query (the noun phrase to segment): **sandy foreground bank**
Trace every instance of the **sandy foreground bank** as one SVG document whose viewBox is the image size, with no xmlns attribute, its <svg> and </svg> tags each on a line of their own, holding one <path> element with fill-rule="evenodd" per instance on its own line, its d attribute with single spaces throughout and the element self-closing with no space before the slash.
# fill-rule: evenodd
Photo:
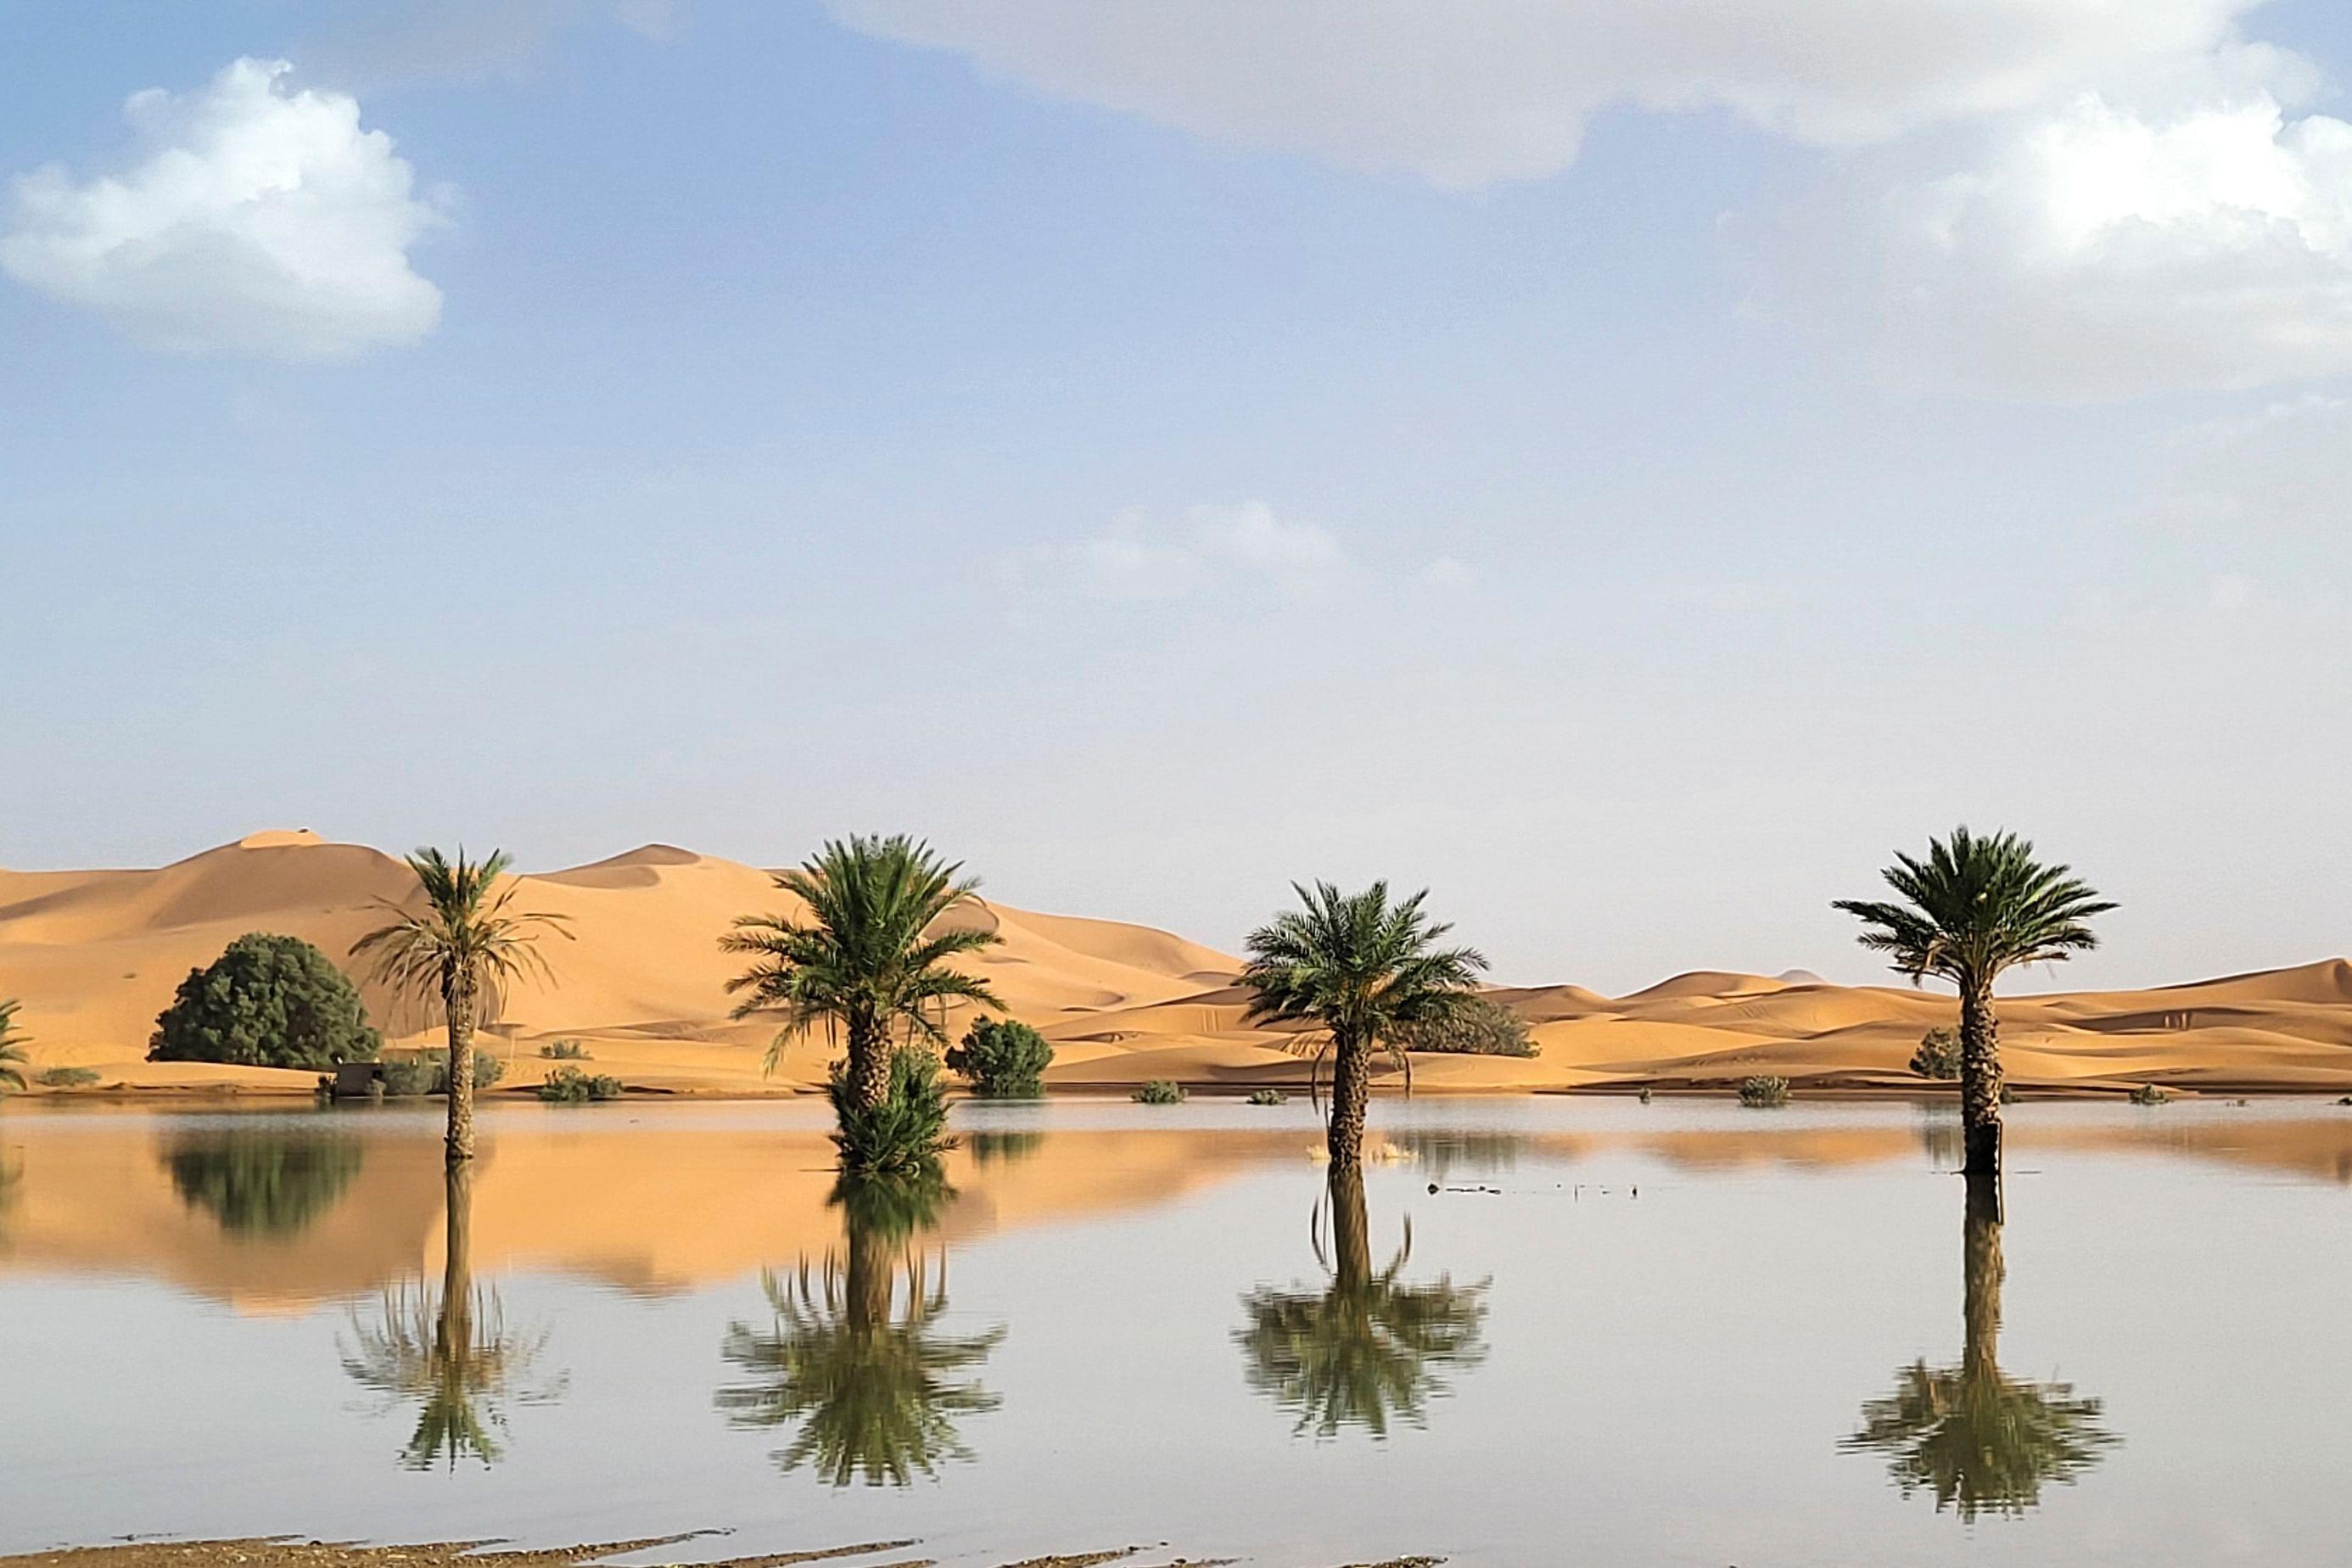
<svg viewBox="0 0 2352 1568">
<path fill-rule="evenodd" d="M 667 1562 L 659 1550 L 698 1538 L 679 1537 L 535 1551 L 494 1550 L 485 1542 L 376 1547 L 277 1540 L 242 1540 L 182 1542 L 145 1542 L 0 1557 L 0 1568 L 564 1568 L 628 1553 L 640 1562 Z M 791 1564 L 836 1563 L 874 1568 L 931 1568 L 932 1560 L 920 1556 L 919 1541 L 898 1541 L 718 1560 L 694 1557 L 695 1568 L 784 1568 Z M 1229 1561 L 1170 1557 L 1166 1547 L 1128 1547 L 1022 1560 L 1003 1568 L 1096 1568 L 1100 1565 L 1131 1561 L 1140 1568 L 1218 1568 Z M 1349 1568 L 1434 1568 L 1444 1559 L 1416 1556 L 1344 1565 Z"/>
<path fill-rule="evenodd" d="M 21 998 L 34 1074 L 53 1067 L 89 1068 L 100 1079 L 95 1095 L 310 1094 L 315 1074 L 144 1061 L 152 1020 L 187 973 L 251 930 L 301 936 L 347 965 L 350 944 L 414 889 L 405 867 L 377 849 L 274 831 L 154 869 L 0 873 L 0 995 Z M 590 865 L 520 878 L 519 907 L 563 914 L 577 939 L 544 944 L 554 983 L 517 989 L 483 1044 L 509 1059 L 502 1092 L 526 1094 L 554 1063 L 539 1053 L 555 1039 L 580 1040 L 598 1065 L 642 1093 L 742 1097 L 809 1092 L 822 1084 L 832 1049 L 822 1037 L 794 1045 L 772 1075 L 761 1070 L 772 1023 L 731 1017 L 725 984 L 740 967 L 717 942 L 739 914 L 796 911 L 767 870 L 665 846 L 649 846 Z M 1566 984 L 1496 993 L 1532 1025 L 1537 1058 L 1420 1057 L 1416 1087 L 1444 1091 L 1720 1089 L 1752 1074 L 1779 1074 L 1804 1090 L 1920 1089 L 1906 1065 L 1925 1029 L 1955 1021 L 1950 997 L 1894 986 L 1840 987 L 1811 977 L 1698 971 L 1615 998 Z M 1056 1043 L 1053 1087 L 1118 1092 L 1155 1078 L 1228 1092 L 1307 1085 L 1312 1041 L 1248 1022 L 1234 956 L 1148 927 L 983 904 L 963 915 L 1003 939 L 974 963 L 1014 1014 Z M 2352 1091 L 2352 963 L 2328 961 L 2137 992 L 2044 994 L 2003 998 L 2002 1036 L 2011 1078 L 2025 1089 L 2116 1094 L 2146 1083 L 2218 1093 Z M 368 986 L 370 1014 L 395 1041 L 429 1041 L 432 1022 Z"/>
</svg>

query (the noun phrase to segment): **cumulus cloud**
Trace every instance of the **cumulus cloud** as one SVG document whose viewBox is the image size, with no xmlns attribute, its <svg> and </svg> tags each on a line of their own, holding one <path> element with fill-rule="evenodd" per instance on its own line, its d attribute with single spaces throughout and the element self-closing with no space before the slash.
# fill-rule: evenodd
<svg viewBox="0 0 2352 1568">
<path fill-rule="evenodd" d="M 1054 95 L 1137 114 L 1203 136 L 1312 153 L 1364 169 L 1405 171 L 1453 188 L 1549 175 L 1573 162 L 1588 119 L 1612 105 L 1727 110 L 1755 125 L 1812 144 L 1869 143 L 1950 119 L 2018 109 L 2104 79 L 2108 72 L 2214 48 L 2256 0 L 1204 0 L 1128 5 L 1091 0 L 824 0 L 843 23 L 876 35 L 962 53 L 987 70 Z"/>
<path fill-rule="evenodd" d="M 289 89 L 288 62 L 238 59 L 200 91 L 176 96 L 156 89 L 134 94 L 124 107 L 140 149 L 121 173 L 80 181 L 58 165 L 19 178 L 9 228 L 0 237 L 0 269 L 33 289 L 96 311 L 142 344 L 175 352 L 238 353 L 289 359 L 331 359 L 422 339 L 438 321 L 441 292 L 412 268 L 408 251 L 441 216 L 415 194 L 413 171 L 383 132 L 362 129 L 359 103 L 342 93 Z"/>
<path fill-rule="evenodd" d="M 1119 601 L 1175 600 L 1218 586 L 1264 585 L 1286 596 L 1311 595 L 1326 588 L 1345 567 L 1345 556 L 1336 537 L 1319 524 L 1281 517 L 1265 501 L 1250 500 L 1232 505 L 1195 507 L 1175 522 L 1159 521 L 1140 512 L 1124 513 L 1101 532 L 1041 552 L 1033 563 L 1037 578 L 1055 584 L 1074 582 L 1089 596 Z"/>
<path fill-rule="evenodd" d="M 2296 118 L 2264 87 L 2160 110 L 2142 109 L 2092 93 L 2000 127 L 1971 165 L 1929 179 L 1899 181 L 1884 192 L 1861 184 L 1852 196 L 1882 220 L 1878 361 L 1888 380 L 1924 386 L 2086 400 L 2181 389 L 2236 389 L 2352 370 L 2352 123 L 2315 113 Z"/>
</svg>

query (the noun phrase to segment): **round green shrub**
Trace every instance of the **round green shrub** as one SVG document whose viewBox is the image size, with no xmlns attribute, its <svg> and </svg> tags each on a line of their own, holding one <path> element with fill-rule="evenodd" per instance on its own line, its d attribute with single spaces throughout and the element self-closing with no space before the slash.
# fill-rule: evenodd
<svg viewBox="0 0 2352 1568">
<path fill-rule="evenodd" d="M 1034 1027 L 1015 1021 L 982 1018 L 971 1025 L 959 1046 L 945 1052 L 945 1065 L 966 1079 L 976 1095 L 992 1098 L 1035 1098 L 1043 1094 L 1042 1075 L 1055 1057 L 1054 1047 Z"/>
<path fill-rule="evenodd" d="M 1143 1084 L 1133 1092 L 1132 1099 L 1137 1102 L 1150 1105 L 1165 1105 L 1181 1102 L 1188 1098 L 1185 1089 L 1171 1080 L 1152 1080 Z"/>
<path fill-rule="evenodd" d="M 1496 999 L 1479 994 L 1458 997 L 1454 1005 L 1432 1019 L 1401 1026 L 1393 1032 L 1392 1043 L 1409 1051 L 1459 1054 L 1484 1054 L 1525 1058 L 1539 1055 L 1526 1021 Z"/>
<path fill-rule="evenodd" d="M 1254 1091 L 1247 1097 L 1246 1103 L 1255 1106 L 1277 1106 L 1286 1103 L 1287 1096 L 1282 1089 L 1271 1088 L 1266 1088 Z"/>
<path fill-rule="evenodd" d="M 613 1100 L 620 1098 L 625 1090 L 621 1080 L 610 1075 L 591 1075 L 569 1066 L 553 1068 L 537 1090 L 540 1099 L 547 1103 L 572 1104 Z"/>
<path fill-rule="evenodd" d="M 1910 1071 L 1920 1078 L 1936 1080 L 1955 1080 L 1960 1076 L 1960 1042 L 1956 1031 L 1948 1027 L 1935 1027 L 1926 1031 L 1909 1063 Z"/>
<path fill-rule="evenodd" d="M 1790 1088 L 1787 1079 L 1774 1075 L 1758 1075 L 1742 1079 L 1738 1089 L 1738 1098 L 1742 1105 L 1757 1108 L 1774 1108 L 1787 1105 L 1790 1098 Z"/>
<path fill-rule="evenodd" d="M 357 989 L 321 951 L 299 938 L 256 932 L 238 937 L 210 966 L 191 971 L 157 1022 L 147 1058 L 154 1061 L 199 1061 L 271 1068 L 316 1068 L 375 1058 L 381 1048 L 381 1036 L 368 1022 Z"/>
</svg>

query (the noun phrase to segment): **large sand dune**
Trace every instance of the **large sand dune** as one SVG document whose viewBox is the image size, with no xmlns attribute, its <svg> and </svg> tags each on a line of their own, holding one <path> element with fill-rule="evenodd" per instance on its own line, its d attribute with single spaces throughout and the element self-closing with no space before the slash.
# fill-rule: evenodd
<svg viewBox="0 0 2352 1568">
<path fill-rule="evenodd" d="M 67 1064 L 97 1069 L 103 1093 L 204 1090 L 308 1092 L 311 1075 L 144 1061 L 152 1024 L 183 978 L 248 930 L 296 934 L 347 965 L 350 945 L 414 887 L 396 858 L 299 832 L 266 832 L 152 871 L 0 872 L 0 995 L 20 997 L 35 1069 Z M 772 1023 L 732 1019 L 724 984 L 742 966 L 717 941 L 739 914 L 797 910 L 765 869 L 652 844 L 590 865 L 520 877 L 517 907 L 564 915 L 572 939 L 545 942 L 554 984 L 520 985 L 505 998 L 487 1044 L 510 1058 L 508 1088 L 527 1088 L 544 1070 L 537 1047 L 558 1037 L 584 1040 L 601 1069 L 646 1090 L 745 1094 L 803 1091 L 822 1082 L 831 1047 L 822 1037 L 795 1044 L 772 1075 L 761 1071 Z M 1813 1088 L 1918 1089 L 1905 1065 L 1926 1027 L 1953 1021 L 1949 996 L 1895 986 L 1841 987 L 1811 977 L 1694 970 L 1616 999 L 1570 984 L 1497 992 L 1534 1026 L 1536 1059 L 1423 1056 L 1414 1065 L 1418 1086 L 1459 1090 L 1721 1087 L 1768 1071 Z M 974 962 L 1012 1010 L 1057 1042 L 1054 1083 L 1116 1090 L 1158 1077 L 1225 1089 L 1307 1083 L 1314 1041 L 1249 1022 L 1234 957 L 1162 931 L 1114 921 L 1033 913 L 990 902 L 958 916 L 992 928 L 1003 941 Z M 2001 1009 L 2011 1075 L 2027 1088 L 2114 1092 L 2151 1082 L 2206 1091 L 2352 1089 L 2352 963 L 2340 959 L 2151 990 L 2007 996 Z M 370 1012 L 394 1039 L 426 1039 L 433 1019 L 368 984 Z"/>
</svg>

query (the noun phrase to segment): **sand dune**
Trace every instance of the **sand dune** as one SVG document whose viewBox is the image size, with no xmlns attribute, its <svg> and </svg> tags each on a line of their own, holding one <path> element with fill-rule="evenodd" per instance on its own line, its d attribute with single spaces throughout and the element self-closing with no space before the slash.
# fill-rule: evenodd
<svg viewBox="0 0 2352 1568">
<path fill-rule="evenodd" d="M 100 1092 L 309 1092 L 310 1074 L 145 1063 L 152 1021 L 185 974 L 247 930 L 300 935 L 347 965 L 349 946 L 413 889 L 396 858 L 299 831 L 264 832 L 157 869 L 0 873 L 0 994 L 21 997 L 34 1067 L 88 1066 L 101 1073 Z M 684 1094 L 801 1093 L 823 1082 L 832 1047 L 821 1037 L 793 1045 L 772 1076 L 761 1069 L 772 1024 L 732 1018 L 725 983 L 742 967 L 717 942 L 738 915 L 799 912 L 766 869 L 652 843 L 587 865 L 519 878 L 517 906 L 564 916 L 570 939 L 545 944 L 555 984 L 520 986 L 504 999 L 488 1043 L 510 1058 L 506 1090 L 527 1090 L 545 1071 L 539 1047 L 558 1037 L 584 1040 L 600 1067 L 639 1089 Z M 1421 1087 L 1465 1090 L 1723 1087 L 1750 1073 L 1775 1072 L 1812 1089 L 1921 1089 L 1905 1065 L 1924 1029 L 1953 1021 L 1954 1002 L 1932 990 L 1830 984 L 1801 970 L 1775 976 L 1697 969 L 1615 999 L 1568 983 L 1495 993 L 1532 1024 L 1536 1059 L 1422 1058 L 1414 1075 Z M 1027 911 L 987 901 L 957 917 L 993 929 L 1003 941 L 975 963 L 1013 1015 L 1045 1030 L 1060 1052 L 1050 1080 L 1070 1089 L 1119 1090 L 1154 1077 L 1229 1090 L 1307 1082 L 1314 1041 L 1248 1020 L 1236 958 L 1162 931 L 1115 921 Z M 2352 1089 L 2352 962 L 2330 961 L 2141 991 L 2026 994 L 2003 999 L 2002 1033 L 2012 1076 L 2027 1088 L 2118 1092 L 2147 1081 L 2216 1091 Z M 429 1039 L 434 1019 L 363 983 L 371 1015 L 396 1041 Z"/>
</svg>

